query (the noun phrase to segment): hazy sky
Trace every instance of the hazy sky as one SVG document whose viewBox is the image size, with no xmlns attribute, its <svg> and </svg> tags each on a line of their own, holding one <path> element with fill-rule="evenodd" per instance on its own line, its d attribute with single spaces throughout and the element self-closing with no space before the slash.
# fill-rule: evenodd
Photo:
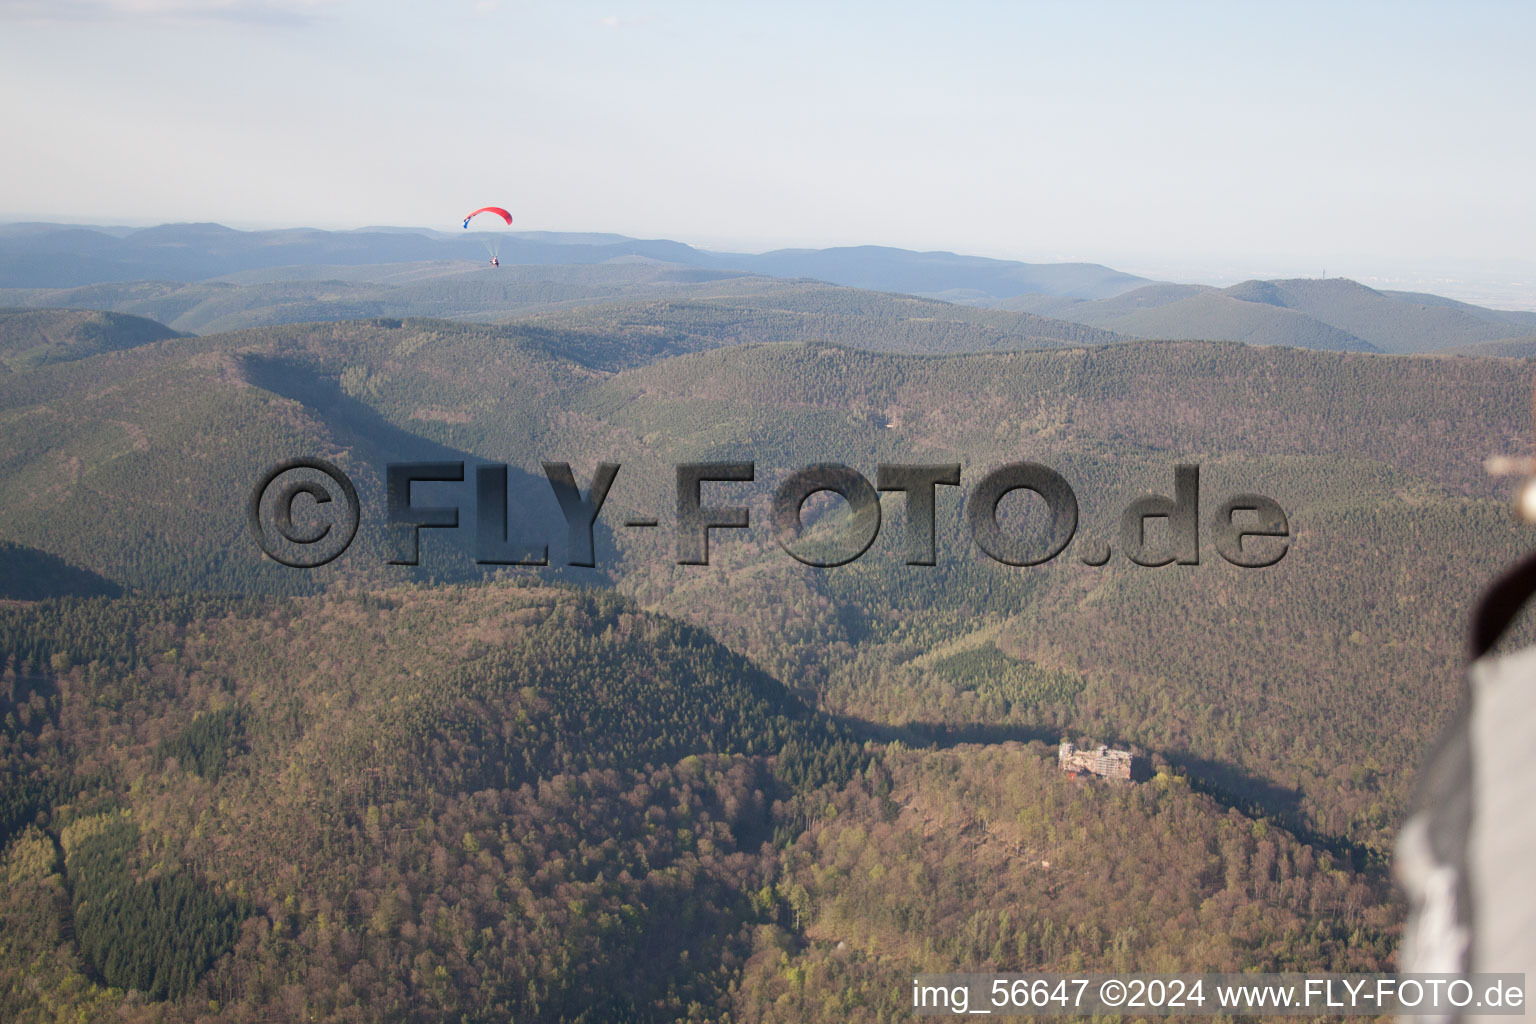
<svg viewBox="0 0 1536 1024">
<path fill-rule="evenodd" d="M 269 0 L 0 0 L 1 219 L 71 218 L 108 224 L 212 219 L 237 226 L 454 225 L 467 209 L 492 202 L 512 208 L 520 229 L 597 230 L 741 249 L 874 243 L 1029 259 L 1087 258 L 1133 269 L 1338 274 L 1530 273 L 1536 254 L 1536 7 L 1527 4 L 1071 3 L 767 5 Z"/>
</svg>

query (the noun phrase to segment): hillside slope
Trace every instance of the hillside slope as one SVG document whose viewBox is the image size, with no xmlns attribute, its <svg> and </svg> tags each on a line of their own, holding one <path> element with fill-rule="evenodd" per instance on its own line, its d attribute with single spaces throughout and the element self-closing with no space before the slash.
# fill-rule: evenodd
<svg viewBox="0 0 1536 1024">
<path fill-rule="evenodd" d="M 1284 345 L 1293 347 L 1339 351 L 1380 351 L 1379 346 L 1299 311 L 1271 304 L 1257 303 L 1224 292 L 1206 291 L 1166 304 L 1154 305 L 1127 312 L 1119 305 L 1103 311 L 1074 307 L 1068 314 L 1085 322 L 1117 324 L 1124 333 L 1145 338 L 1228 340 L 1264 345 Z"/>
<path fill-rule="evenodd" d="M 607 370 L 640 366 L 661 358 L 736 345 L 788 342 L 825 342 L 869 351 L 929 355 L 1109 344 L 1123 339 L 1110 332 L 1030 314 L 977 309 L 909 296 L 863 291 L 808 282 L 782 282 L 761 278 L 743 278 L 696 288 L 679 298 L 582 304 L 503 320 L 509 326 L 545 339 L 551 351 Z"/>
<path fill-rule="evenodd" d="M 0 609 L 0 648 L 13 655 L 0 696 L 5 892 L 0 898 L 0 1011 L 8 1021 L 39 1020 L 63 1007 L 91 1018 L 135 1005 L 140 1019 L 347 1019 L 387 1007 L 413 1019 L 464 1013 L 565 1020 L 674 1019 L 692 1002 L 716 1004 L 751 944 L 751 926 L 774 908 L 752 902 L 774 871 L 768 847 L 778 802 L 861 773 L 864 754 L 780 685 L 697 631 L 611 599 L 534 586 L 350 594 L 290 603 L 95 601 Z M 115 910 L 93 912 L 92 893 Z"/>
<path fill-rule="evenodd" d="M 1075 321 L 1139 338 L 1234 340 L 1252 343 L 1350 351 L 1417 353 L 1444 351 L 1522 334 L 1536 326 L 1536 313 L 1488 309 L 1434 295 L 1375 290 L 1344 278 L 1247 281 L 1224 289 L 1153 284 L 1106 299 L 1078 302 L 1042 296 L 1011 300 L 1006 306 Z"/>
<path fill-rule="evenodd" d="M 72 361 L 107 352 L 122 350 L 180 336 L 178 332 L 158 322 L 138 316 L 79 309 L 13 309 L 0 309 L 0 372 L 21 373 L 49 364 Z"/>
<path fill-rule="evenodd" d="M 1516 557 L 1529 533 L 1511 524 L 1499 490 L 1480 470 L 1487 450 L 1514 450 L 1529 400 L 1529 368 L 1506 359 L 1387 358 L 1227 343 L 1144 343 L 939 358 L 882 354 L 825 345 L 735 345 L 615 371 L 586 366 L 601 347 L 560 354 L 560 334 L 436 321 L 365 321 L 182 339 L 35 370 L 25 385 L 0 379 L 0 425 L 6 429 L 0 535 L 118 584 L 159 590 L 300 591 L 338 582 L 469 579 L 493 570 L 471 562 L 470 543 L 477 523 L 472 481 L 419 487 L 417 502 L 457 504 L 461 529 L 423 532 L 421 566 L 389 566 L 383 525 L 383 465 L 391 460 L 491 461 L 511 464 L 510 520 L 565 561 L 565 527 L 539 463 L 568 460 L 583 489 L 601 460 L 622 464 L 595 533 L 598 569 L 566 571 L 706 629 L 835 712 L 897 728 L 911 724 L 1047 739 L 1060 729 L 1135 741 L 1164 753 L 1232 801 L 1376 857 L 1389 845 L 1419 753 L 1451 709 L 1463 616 L 1480 583 Z M 880 462 L 957 462 L 972 489 L 988 468 L 1030 457 L 1060 471 L 1077 491 L 1080 541 L 1117 543 L 1118 515 L 1139 494 L 1168 493 L 1178 461 L 1202 464 L 1203 516 L 1225 496 L 1257 489 L 1278 501 L 1289 517 L 1293 547 L 1280 566 L 1244 571 L 1225 564 L 1206 532 L 1201 567 L 1154 569 L 1131 566 L 1120 552 L 1102 569 L 1080 564 L 1074 549 L 1036 570 L 999 565 L 979 553 L 964 531 L 959 492 L 942 488 L 937 525 L 938 565 L 907 567 L 901 554 L 901 503 L 887 500 L 887 526 L 862 560 L 836 571 L 809 570 L 774 542 L 767 501 L 795 468 L 843 461 L 871 477 Z M 243 508 L 253 483 L 274 461 L 306 453 L 331 458 L 355 478 L 365 513 L 356 545 L 325 569 L 305 574 L 265 562 L 246 531 Z M 720 494 L 751 507 L 754 529 L 717 535 L 710 570 L 676 565 L 675 463 L 719 459 L 753 460 L 753 484 L 721 485 Z M 618 358 L 630 344 L 620 331 L 596 330 L 577 341 L 610 345 Z M 623 527 L 631 516 L 656 516 L 660 529 Z M 1221 634 L 1238 647 L 1213 653 L 1206 639 Z M 978 670 L 933 653 L 974 654 Z"/>
<path fill-rule="evenodd" d="M 506 582 L 476 587 L 399 588 L 278 601 L 99 599 L 0 607 L 0 649 L 9 654 L 0 697 L 0 865 L 7 883 L 0 893 L 0 1013 L 17 1022 L 124 1014 L 141 1021 L 351 1020 L 387 1009 L 407 1020 L 482 1016 L 559 1021 L 738 1019 L 865 1020 L 902 994 L 892 979 L 920 971 L 961 969 L 1104 970 L 1384 970 L 1394 931 L 1381 880 L 1357 874 L 1329 853 L 1194 791 L 1170 769 L 1143 786 L 1091 784 L 1062 777 L 1038 743 L 922 749 L 864 744 L 703 633 L 612 596 Z M 834 1001 L 805 1003 L 807 975 L 826 975 Z"/>
<path fill-rule="evenodd" d="M 1510 336 L 1514 328 L 1536 326 L 1536 314 L 1490 310 L 1440 297 L 1378 291 L 1346 279 L 1302 279 L 1267 282 L 1250 282 L 1227 289 L 1227 293 L 1242 300 L 1295 310 L 1363 339 L 1385 351 L 1401 353 L 1427 352 Z"/>
</svg>

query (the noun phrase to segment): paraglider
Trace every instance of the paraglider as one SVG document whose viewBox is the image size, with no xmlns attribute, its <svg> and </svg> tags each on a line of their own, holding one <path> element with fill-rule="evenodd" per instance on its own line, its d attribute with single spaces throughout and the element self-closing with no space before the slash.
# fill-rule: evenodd
<svg viewBox="0 0 1536 1024">
<path fill-rule="evenodd" d="M 478 215 L 484 213 L 494 214 L 503 220 L 508 227 L 513 223 L 513 219 L 510 213 L 504 209 L 499 207 L 483 207 L 472 212 L 465 217 L 463 221 L 463 227 L 467 229 L 472 219 Z"/>
<path fill-rule="evenodd" d="M 499 207 L 489 206 L 475 210 L 464 217 L 462 225 L 465 230 L 469 229 L 471 221 L 478 216 L 484 214 L 500 220 L 509 228 L 514 220 L 507 210 Z M 490 266 L 499 267 L 499 249 L 503 233 L 492 220 L 491 226 L 494 230 L 482 233 L 481 237 L 485 244 L 490 257 Z"/>
</svg>

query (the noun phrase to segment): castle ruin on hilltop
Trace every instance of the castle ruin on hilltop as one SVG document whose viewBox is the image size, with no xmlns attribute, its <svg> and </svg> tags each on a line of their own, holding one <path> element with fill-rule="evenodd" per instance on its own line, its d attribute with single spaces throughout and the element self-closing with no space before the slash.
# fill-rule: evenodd
<svg viewBox="0 0 1536 1024">
<path fill-rule="evenodd" d="M 1113 779 L 1129 781 L 1136 777 L 1138 766 L 1136 756 L 1127 750 L 1112 749 L 1102 744 L 1092 749 L 1080 749 L 1073 743 L 1064 739 L 1060 744 L 1058 756 L 1058 766 L 1072 778 L 1086 773 Z"/>
</svg>

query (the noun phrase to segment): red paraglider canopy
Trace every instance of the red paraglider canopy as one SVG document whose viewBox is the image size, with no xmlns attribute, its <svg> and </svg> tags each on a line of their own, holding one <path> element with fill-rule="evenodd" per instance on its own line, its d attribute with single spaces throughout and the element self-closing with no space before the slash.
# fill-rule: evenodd
<svg viewBox="0 0 1536 1024">
<path fill-rule="evenodd" d="M 466 230 L 468 228 L 470 220 L 482 213 L 488 213 L 493 214 L 499 217 L 509 226 L 513 223 L 513 219 L 510 213 L 506 209 L 491 206 L 478 209 L 472 212 L 464 218 L 463 225 Z"/>
</svg>

